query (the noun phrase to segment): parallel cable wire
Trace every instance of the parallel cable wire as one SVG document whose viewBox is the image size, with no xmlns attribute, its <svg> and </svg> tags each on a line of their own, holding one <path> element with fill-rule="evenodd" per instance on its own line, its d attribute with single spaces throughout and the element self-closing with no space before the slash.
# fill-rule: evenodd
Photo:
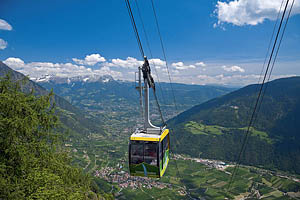
<svg viewBox="0 0 300 200">
<path fill-rule="evenodd" d="M 279 11 L 278 12 L 276 19 L 276 21 L 274 25 L 271 37 L 268 45 L 267 52 L 265 56 L 264 62 L 260 73 L 258 82 L 257 83 L 257 87 L 256 87 L 254 95 L 257 94 L 258 94 L 260 86 L 260 82 L 263 76 L 263 74 L 267 60 L 269 56 L 269 53 L 271 46 L 275 33 L 276 28 L 280 18 L 280 14 L 282 9 L 283 4 L 285 0 L 282 0 Z M 247 112 L 248 117 L 247 120 L 248 121 L 249 121 L 251 117 L 250 113 L 253 109 L 255 106 L 255 100 Z M 260 100 L 259 104 L 259 108 L 254 117 L 254 124 L 258 116 L 260 108 L 260 106 L 262 102 L 262 100 Z M 261 99 L 263 99 L 262 97 Z"/>
<path fill-rule="evenodd" d="M 282 41 L 287 25 L 287 24 L 289 20 L 292 9 L 294 5 L 295 0 L 293 0 L 291 7 L 289 11 L 288 16 L 286 20 L 286 22 L 284 26 L 284 27 L 280 40 L 275 56 L 275 58 L 274 58 L 270 73 L 268 79 L 269 82 L 271 74 L 273 71 L 274 65 L 278 55 L 279 49 L 281 45 Z"/>
<path fill-rule="evenodd" d="M 150 58 L 153 58 L 153 55 L 151 50 L 149 41 L 147 32 L 146 31 L 142 16 L 139 8 L 138 2 L 139 1 L 135 0 L 135 2 L 137 9 L 138 13 L 141 23 L 143 31 L 145 36 L 146 44 L 148 48 L 148 50 L 150 54 Z M 164 104 L 166 104 L 165 96 L 164 95 L 161 85 L 158 73 L 156 67 L 154 60 L 153 62 L 149 62 L 154 66 L 155 73 L 157 77 L 157 80 L 160 91 L 163 101 Z M 155 93 L 154 92 L 155 96 L 156 102 L 158 102 L 158 100 Z M 165 126 L 165 124 L 164 120 L 162 120 L 164 124 Z M 160 109 L 159 103 L 158 105 L 159 109 Z"/>
<path fill-rule="evenodd" d="M 129 0 L 125 0 L 128 11 L 129 16 L 131 20 L 132 26 L 134 30 L 136 39 L 140 50 L 141 56 L 142 54 L 142 59 L 144 59 L 144 55 L 145 56 L 141 41 L 139 35 L 136 25 L 132 11 Z"/>
<path fill-rule="evenodd" d="M 275 32 L 279 19 L 279 17 L 281 12 L 282 6 L 285 0 L 282 0 L 280 8 L 278 12 L 275 24 L 273 29 L 271 38 L 268 45 L 267 53 L 266 53 L 262 69 L 260 75 L 258 83 L 259 84 L 261 80 L 263 72 L 265 68 L 265 66 L 268 56 L 270 49 L 274 36 Z"/>
<path fill-rule="evenodd" d="M 131 20 L 132 26 L 134 30 L 136 38 L 140 51 L 140 52 L 141 53 L 143 60 L 145 56 L 143 48 L 138 31 L 136 25 L 132 11 L 129 0 L 125 0 L 126 5 L 128 10 L 129 15 Z M 156 96 L 155 92 L 155 88 L 154 91 L 153 89 L 154 93 L 154 94 L 158 108 L 160 115 L 162 121 L 165 126 L 165 122 L 162 115 L 161 109 L 159 104 L 158 99 Z"/>
<path fill-rule="evenodd" d="M 279 19 L 283 4 L 285 0 L 282 0 L 279 11 L 278 12 L 275 24 L 273 30 L 271 38 L 269 42 L 268 48 L 264 61 L 262 69 L 259 77 L 258 84 L 256 88 L 256 90 L 254 94 L 258 93 L 259 89 L 259 85 L 262 77 L 263 72 L 265 68 L 265 66 L 268 56 L 270 49 L 274 36 L 275 32 Z M 259 106 L 259 108 L 254 121 L 256 121 L 256 119 L 258 116 L 260 108 L 260 106 Z M 249 111 L 254 107 L 254 102 L 250 110 Z M 262 102 L 260 102 L 260 104 L 258 104 L 261 105 Z M 250 115 L 249 117 L 248 121 L 250 119 Z"/>
<path fill-rule="evenodd" d="M 281 28 L 282 24 L 287 8 L 289 1 L 290 0 L 287 0 L 287 2 L 285 6 L 284 12 L 283 12 L 279 27 L 277 32 L 273 47 L 269 58 L 268 63 L 264 76 L 263 81 L 260 88 L 255 105 L 247 130 L 246 135 L 245 135 L 241 150 L 238 157 L 238 161 L 231 176 L 230 181 L 228 187 L 228 189 L 229 191 L 233 180 L 236 173 L 236 171 L 240 164 L 241 158 L 242 153 L 244 152 L 249 135 L 250 129 L 253 122 L 257 107 L 260 99 L 265 81 L 268 74 L 269 69 L 273 55 L 277 42 L 278 38 Z"/>
<path fill-rule="evenodd" d="M 165 125 L 166 127 L 166 123 L 163 117 L 160 105 L 159 106 L 159 102 L 155 91 L 153 91 L 153 92 L 155 99 L 158 109 L 158 110 L 160 114 L 161 119 L 164 127 Z"/>
<path fill-rule="evenodd" d="M 178 113 L 178 109 L 174 92 L 172 81 L 168 64 L 167 60 L 164 46 L 163 42 L 162 37 L 159 26 L 158 19 L 155 8 L 153 0 L 151 0 L 151 3 L 155 19 L 156 25 L 160 40 L 160 42 L 163 54 L 165 62 L 166 62 L 166 66 L 168 74 L 168 76 L 172 92 L 176 113 Z M 176 159 L 174 159 L 175 165 L 177 171 L 177 175 L 180 177 L 182 177 L 178 168 L 177 162 Z M 188 188 L 187 190 L 187 194 L 191 200 L 192 199 L 193 199 L 189 193 Z M 175 136 L 176 143 L 178 143 L 177 139 Z"/>
<path fill-rule="evenodd" d="M 172 82 L 169 68 L 166 56 L 165 49 L 163 42 L 162 37 L 159 26 L 158 19 L 155 8 L 153 0 L 151 0 L 152 9 L 154 14 L 156 25 L 158 33 L 160 40 L 160 42 L 164 58 L 165 62 L 166 62 L 166 66 L 169 80 L 171 88 L 174 101 L 174 105 L 176 110 L 176 114 L 178 111 L 176 101 L 176 100 L 175 96 Z"/>
<path fill-rule="evenodd" d="M 282 41 L 289 19 L 294 3 L 295 0 L 293 0 L 291 7 L 290 7 L 288 15 L 284 26 L 283 31 L 281 35 L 281 36 L 275 56 L 273 60 L 272 66 L 269 74 L 267 82 L 266 82 L 262 97 L 262 98 L 263 99 L 265 95 L 266 91 L 268 87 L 271 76 L 271 74 L 272 74 L 276 59 L 277 59 L 278 54 Z M 259 113 L 262 103 L 262 100 L 261 101 L 259 105 L 257 113 Z"/>
<path fill-rule="evenodd" d="M 163 126 L 166 126 L 166 123 L 163 117 L 163 116 L 159 102 L 156 94 L 155 90 L 154 88 L 153 92 L 155 99 L 157 105 L 161 120 L 162 120 Z"/>
<path fill-rule="evenodd" d="M 129 1 L 130 0 L 125 0 L 128 11 L 132 24 L 135 34 L 140 50 L 143 58 L 144 58 L 144 53 L 141 42 L 139 36 L 136 26 L 136 24 L 134 20 L 134 16 L 133 16 Z M 175 108 L 177 112 L 177 109 L 176 102 L 174 92 L 172 85 L 172 84 L 168 67 L 165 53 L 163 45 L 161 36 L 159 30 L 160 39 L 163 50 L 165 60 L 168 72 L 170 82 L 173 94 Z M 180 172 L 179 172 L 176 160 L 174 160 L 175 162 L 176 169 L 180 177 Z M 152 6 L 156 17 L 156 13 L 154 7 L 153 2 L 152 0 Z M 157 23 L 157 16 L 156 19 L 156 24 L 159 31 L 158 21 Z M 157 98 L 155 92 L 155 98 Z M 188 194 L 190 197 L 189 193 Z"/>
<path fill-rule="evenodd" d="M 148 49 L 148 50 L 150 54 L 150 58 L 154 58 L 151 50 L 149 40 L 148 35 L 146 31 L 145 24 L 144 26 L 144 21 L 142 17 L 141 13 L 137 0 L 135 0 L 135 2 L 137 9 L 141 22 L 143 30 L 145 37 L 146 42 Z M 154 61 L 153 60 L 152 64 L 154 67 L 155 75 L 157 76 L 157 80 L 159 88 L 160 88 L 162 97 L 163 97 L 164 102 L 165 104 L 165 99 L 162 88 L 160 84 L 160 81 L 156 67 L 156 65 Z"/>
</svg>

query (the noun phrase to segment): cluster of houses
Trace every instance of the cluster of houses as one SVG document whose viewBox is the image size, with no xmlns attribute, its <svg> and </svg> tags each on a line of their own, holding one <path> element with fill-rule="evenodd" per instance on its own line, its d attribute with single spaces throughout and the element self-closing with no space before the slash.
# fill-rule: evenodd
<svg viewBox="0 0 300 200">
<path fill-rule="evenodd" d="M 153 187 L 161 189 L 167 188 L 166 187 L 170 188 L 173 186 L 170 184 L 161 182 L 157 179 L 150 178 L 144 177 L 138 177 L 130 176 L 128 172 L 119 169 L 121 168 L 119 166 L 117 171 L 115 168 L 109 167 L 105 167 L 100 170 L 96 170 L 94 175 L 103 179 L 111 183 L 119 184 L 118 185 L 119 187 L 124 189 L 129 187 L 133 189 L 143 188 L 152 189 Z"/>
<path fill-rule="evenodd" d="M 195 162 L 203 164 L 210 167 L 215 168 L 219 170 L 224 170 L 228 167 L 231 166 L 233 166 L 225 163 L 226 162 L 215 160 L 205 159 L 199 158 L 195 158 L 187 157 L 183 155 L 177 154 L 175 154 L 174 157 L 174 159 L 178 159 L 187 160 L 195 161 Z"/>
</svg>

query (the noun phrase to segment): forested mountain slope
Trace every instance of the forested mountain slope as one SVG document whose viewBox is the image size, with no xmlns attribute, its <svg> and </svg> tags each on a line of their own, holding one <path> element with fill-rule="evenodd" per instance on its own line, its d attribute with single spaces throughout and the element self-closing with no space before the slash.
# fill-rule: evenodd
<svg viewBox="0 0 300 200">
<path fill-rule="evenodd" d="M 97 117 L 92 116 L 92 115 L 77 108 L 64 99 L 59 96 L 54 95 L 54 101 L 57 107 L 57 112 L 60 118 L 63 127 L 70 132 L 71 136 L 80 137 L 81 134 L 87 134 L 91 132 L 104 133 L 102 126 L 101 120 Z M 39 96 L 48 94 L 49 92 L 41 86 L 33 81 L 27 80 L 21 87 L 22 91 L 26 93 L 30 93 L 33 89 L 35 96 Z M 22 74 L 13 70 L 6 65 L 0 61 L 0 77 L 4 77 L 8 74 L 10 74 L 12 80 L 21 80 L 26 77 Z"/>
<path fill-rule="evenodd" d="M 259 85 L 250 85 L 243 88 L 218 98 L 206 102 L 196 106 L 182 113 L 169 121 L 169 123 L 174 129 L 173 142 L 178 143 L 175 147 L 178 152 L 190 154 L 196 156 L 234 161 L 236 158 L 240 149 L 257 95 Z M 256 118 L 254 126 L 251 130 L 249 139 L 245 153 L 243 154 L 242 163 L 253 165 L 262 165 L 266 167 L 280 169 L 300 173 L 300 87 L 300 77 L 291 77 L 272 81 L 268 83 L 268 87 Z"/>
</svg>

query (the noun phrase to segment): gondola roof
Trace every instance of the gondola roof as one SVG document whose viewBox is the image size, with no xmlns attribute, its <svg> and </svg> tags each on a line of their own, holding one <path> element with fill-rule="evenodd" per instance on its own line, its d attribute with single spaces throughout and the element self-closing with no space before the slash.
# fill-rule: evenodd
<svg viewBox="0 0 300 200">
<path fill-rule="evenodd" d="M 137 131 L 131 135 L 130 140 L 147 141 L 158 141 L 156 142 L 162 141 L 169 132 L 169 129 L 165 129 L 162 134 L 159 135 L 155 134 L 151 134 L 145 133 L 138 131 Z"/>
</svg>

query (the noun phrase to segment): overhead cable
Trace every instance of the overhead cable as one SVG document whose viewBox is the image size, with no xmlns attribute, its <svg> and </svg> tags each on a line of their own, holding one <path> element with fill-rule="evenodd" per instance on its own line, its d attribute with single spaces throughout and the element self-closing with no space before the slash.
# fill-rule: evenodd
<svg viewBox="0 0 300 200">
<path fill-rule="evenodd" d="M 144 55 L 145 56 L 141 41 L 139 35 L 136 25 L 132 11 L 129 0 L 125 0 L 125 1 L 127 8 L 129 16 L 131 20 L 132 26 L 135 33 L 135 35 L 140 51 L 141 54 L 143 59 L 144 59 Z"/>
<path fill-rule="evenodd" d="M 265 84 L 266 78 L 268 74 L 268 73 L 275 49 L 277 42 L 281 29 L 281 28 L 284 18 L 289 2 L 289 0 L 287 0 L 287 2 L 284 9 L 278 29 L 273 46 L 268 62 L 267 66 L 262 83 L 257 97 L 256 101 L 251 117 L 250 121 L 248 125 L 246 134 L 243 141 L 241 151 L 240 151 L 238 156 L 237 163 L 231 176 L 230 181 L 228 186 L 228 190 L 230 190 L 230 188 L 237 170 L 240 164 L 241 160 L 241 156 L 245 149 L 249 135 L 250 129 L 252 126 L 257 107 L 260 100 L 264 84 Z"/>
</svg>

